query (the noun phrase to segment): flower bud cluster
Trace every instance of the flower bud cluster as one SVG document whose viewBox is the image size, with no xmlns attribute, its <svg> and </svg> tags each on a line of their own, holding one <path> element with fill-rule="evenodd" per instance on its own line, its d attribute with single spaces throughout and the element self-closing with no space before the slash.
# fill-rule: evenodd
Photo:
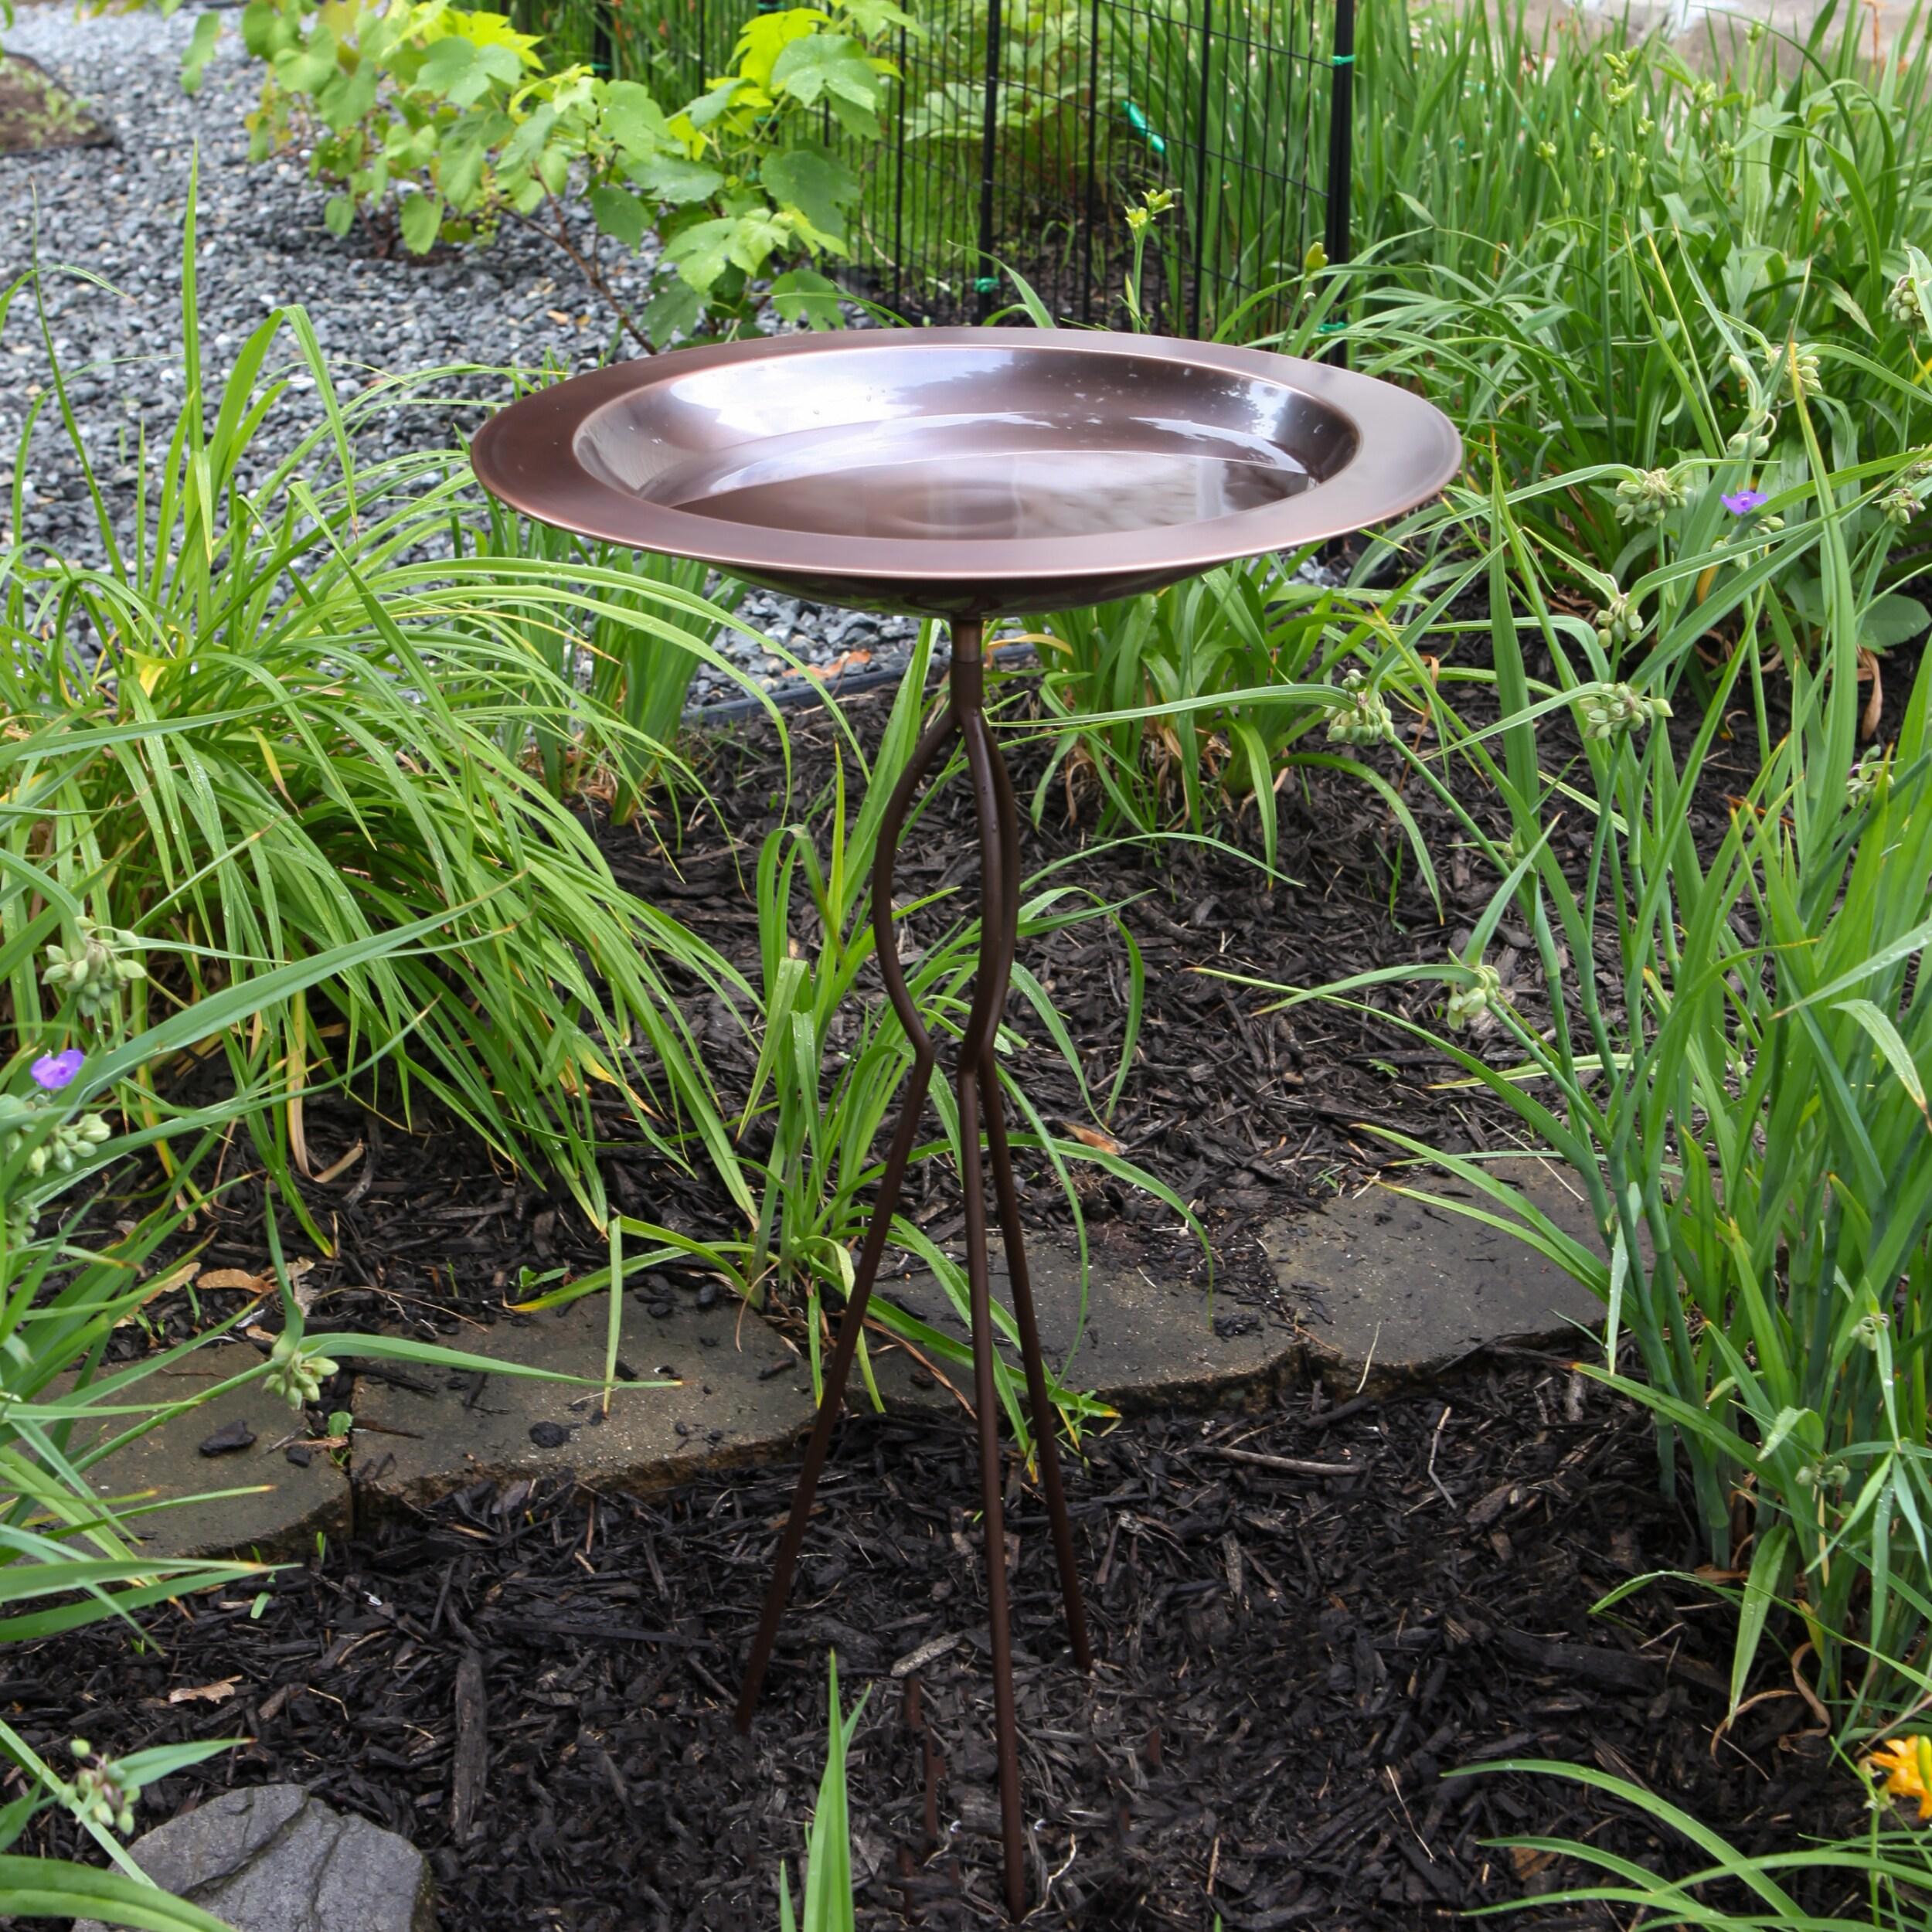
<svg viewBox="0 0 1932 1932">
<path fill-rule="evenodd" d="M 81 1822 L 129 1835 L 134 1828 L 134 1806 L 142 1786 L 111 1757 L 95 1757 L 87 1740 L 76 1738 L 69 1747 L 81 1765 L 70 1789 L 71 1808 Z"/>
<path fill-rule="evenodd" d="M 285 1400 L 291 1408 L 298 1410 L 318 1399 L 323 1383 L 338 1372 L 339 1363 L 305 1345 L 299 1338 L 286 1332 L 274 1343 L 264 1382 L 270 1391 Z"/>
<path fill-rule="evenodd" d="M 59 1174 L 71 1173 L 85 1160 L 90 1151 L 111 1138 L 111 1129 L 104 1116 L 90 1113 L 60 1122 L 47 1137 L 38 1139 L 26 1154 L 25 1165 L 29 1175 L 37 1181 L 50 1170 Z M 32 1129 L 44 1111 L 31 1102 L 12 1095 L 0 1095 L 0 1158 L 9 1159 L 32 1137 Z"/>
<path fill-rule="evenodd" d="M 1460 1030 L 1466 1028 L 1484 1013 L 1503 1003 L 1504 997 L 1499 971 L 1484 961 L 1467 967 L 1472 979 L 1451 990 L 1445 1014 L 1451 1027 Z"/>
<path fill-rule="evenodd" d="M 1672 512 L 1682 506 L 1687 498 L 1684 482 L 1672 471 L 1658 468 L 1641 472 L 1617 485 L 1615 515 L 1619 522 L 1655 526 L 1662 523 Z"/>
<path fill-rule="evenodd" d="M 1348 706 L 1332 713 L 1326 732 L 1328 740 L 1364 745 L 1385 742 L 1394 737 L 1394 726 L 1389 709 L 1377 689 L 1368 683 L 1359 670 L 1351 670 L 1344 677 L 1341 688 L 1350 697 Z"/>
<path fill-rule="evenodd" d="M 1636 641 L 1644 632 L 1646 623 L 1636 607 L 1636 601 L 1620 590 L 1614 592 L 1607 605 L 1594 613 L 1593 620 L 1600 646 L 1607 651 Z"/>
<path fill-rule="evenodd" d="M 1588 686 L 1580 696 L 1585 738 L 1594 740 L 1610 740 L 1673 714 L 1667 699 L 1643 695 L 1624 682 Z"/>
<path fill-rule="evenodd" d="M 56 943 L 47 947 L 43 983 L 59 995 L 73 995 L 82 1014 L 95 1019 L 111 1010 L 120 988 L 147 978 L 145 968 L 134 954 L 141 943 L 133 934 L 82 918 L 79 922 L 80 944 L 71 949 Z"/>
</svg>

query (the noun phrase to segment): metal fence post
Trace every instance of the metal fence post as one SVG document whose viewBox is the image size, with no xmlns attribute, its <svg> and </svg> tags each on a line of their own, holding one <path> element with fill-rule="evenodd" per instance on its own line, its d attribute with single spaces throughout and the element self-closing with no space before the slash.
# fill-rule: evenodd
<svg viewBox="0 0 1932 1932">
<path fill-rule="evenodd" d="M 1102 112 L 1099 94 L 1100 45 L 1102 27 L 1101 0 L 1091 0 L 1089 31 L 1086 159 L 1082 223 L 1084 239 L 1081 270 L 1080 318 L 1083 324 L 1093 321 L 1095 266 L 1095 235 L 1098 193 L 1097 168 L 1099 126 Z"/>
<path fill-rule="evenodd" d="M 1353 68 L 1355 49 L 1355 0 L 1335 0 L 1332 60 L 1331 120 L 1326 193 L 1325 252 L 1331 267 L 1343 264 L 1350 260 Z M 1335 343 L 1329 359 L 1345 366 L 1348 358 L 1345 342 Z"/>
<path fill-rule="evenodd" d="M 614 78 L 614 56 L 612 13 L 614 0 L 596 0 L 593 8 L 591 53 L 591 66 L 594 73 L 606 80 Z"/>
<path fill-rule="evenodd" d="M 1206 257 L 1210 170 L 1213 162 L 1209 124 L 1212 91 L 1213 0 L 1201 0 L 1199 101 L 1195 147 L 1195 237 L 1192 287 L 1189 301 L 1189 334 L 1198 338 L 1201 332 L 1204 286 L 1207 274 Z M 1188 212 L 1182 207 L 1183 223 Z"/>
<path fill-rule="evenodd" d="M 983 324 L 989 315 L 998 282 L 994 254 L 995 173 L 998 146 L 998 98 L 1002 24 L 1001 0 L 988 0 L 980 188 L 978 248 L 973 281 L 976 319 Z"/>
<path fill-rule="evenodd" d="M 906 163 L 906 127 L 909 109 L 908 83 L 910 51 L 906 29 L 902 27 L 897 39 L 897 64 L 899 68 L 893 184 L 892 285 L 891 307 L 896 314 L 903 311 L 903 262 L 904 259 L 903 235 Z"/>
</svg>

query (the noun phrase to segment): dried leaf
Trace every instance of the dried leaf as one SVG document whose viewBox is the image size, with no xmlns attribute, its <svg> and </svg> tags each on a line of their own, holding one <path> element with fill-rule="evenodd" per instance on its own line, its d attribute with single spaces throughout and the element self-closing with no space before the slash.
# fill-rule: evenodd
<svg viewBox="0 0 1932 1932">
<path fill-rule="evenodd" d="M 318 1185 L 325 1185 L 336 1179 L 360 1159 L 365 1151 L 365 1142 L 359 1138 L 341 1158 L 314 1177 Z"/>
<path fill-rule="evenodd" d="M 196 1286 L 202 1290 L 238 1290 L 260 1297 L 274 1292 L 273 1280 L 240 1268 L 224 1268 L 209 1270 L 198 1276 Z"/>
<path fill-rule="evenodd" d="M 227 1701 L 235 1694 L 235 1688 L 241 1681 L 239 1676 L 232 1676 L 224 1679 L 198 1686 L 175 1688 L 168 1693 L 167 1701 L 171 1706 L 198 1701 L 219 1703 Z"/>
<path fill-rule="evenodd" d="M 1124 1152 L 1122 1145 L 1111 1136 L 1102 1131 L 1078 1124 L 1069 1122 L 1066 1124 L 1067 1132 L 1081 1144 L 1100 1151 L 1117 1156 Z"/>
</svg>

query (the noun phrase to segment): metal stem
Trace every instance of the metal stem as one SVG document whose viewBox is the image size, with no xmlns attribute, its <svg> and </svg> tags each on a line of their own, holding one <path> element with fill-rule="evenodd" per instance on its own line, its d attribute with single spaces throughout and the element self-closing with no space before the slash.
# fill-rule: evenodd
<svg viewBox="0 0 1932 1932">
<path fill-rule="evenodd" d="M 920 740 L 890 798 L 882 823 L 873 864 L 872 917 L 879 967 L 890 998 L 913 1046 L 914 1060 L 849 1298 L 843 1313 L 790 1515 L 777 1555 L 736 1713 L 736 1728 L 748 1733 L 775 1641 L 819 1478 L 842 1405 L 843 1392 L 916 1135 L 934 1065 L 934 1047 L 899 968 L 892 918 L 892 883 L 897 841 L 918 786 L 957 727 L 951 702 Z"/>
<path fill-rule="evenodd" d="M 913 1047 L 914 1063 L 831 1361 L 791 1512 L 778 1550 L 736 1711 L 738 1728 L 747 1732 L 767 1668 L 934 1065 L 935 1049 L 900 968 L 892 917 L 892 885 L 897 845 L 916 791 L 951 737 L 961 738 L 973 788 L 981 862 L 981 934 L 972 1006 L 963 1028 L 956 1074 L 1002 1824 L 1005 1902 L 1016 1920 L 1026 1910 L 1026 1852 L 1004 1522 L 1002 1471 L 984 1169 L 980 1150 L 982 1110 L 1039 1462 L 1071 1647 L 1083 1671 L 1092 1661 L 1057 1454 L 1058 1419 L 1047 1386 L 1000 1094 L 996 1042 L 1016 951 L 1019 905 L 1018 818 L 1010 779 L 985 723 L 981 624 L 955 621 L 947 704 L 920 741 L 889 801 L 873 862 L 872 917 L 878 964 L 889 999 Z"/>
</svg>

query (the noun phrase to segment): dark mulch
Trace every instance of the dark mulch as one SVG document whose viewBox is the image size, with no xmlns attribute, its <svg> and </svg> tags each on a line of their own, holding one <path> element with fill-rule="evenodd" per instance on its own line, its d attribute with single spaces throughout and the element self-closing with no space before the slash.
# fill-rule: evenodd
<svg viewBox="0 0 1932 1932">
<path fill-rule="evenodd" d="M 1297 1391 L 1265 1415 L 1134 1423 L 1095 1441 L 1071 1488 L 1100 1664 L 1090 1685 L 1066 1662 L 1044 1526 L 1029 1492 L 1017 1509 L 1019 1678 L 1036 1886 L 1053 1874 L 1041 1927 L 1206 1932 L 1218 1910 L 1229 1932 L 1417 1927 L 1573 1877 L 1546 1857 L 1485 1845 L 1512 1832 L 1572 1834 L 1650 1864 L 1682 1862 L 1626 1808 L 1569 1784 L 1515 1774 L 1444 1777 L 1481 1760 L 1536 1755 L 1595 1765 L 1650 1786 L 1753 1849 L 1851 1822 L 1852 1781 L 1832 1770 L 1795 1695 L 1774 1696 L 1714 1746 L 1731 1615 L 1693 1580 L 1655 1583 L 1602 1616 L 1588 1607 L 1614 1585 L 1695 1560 L 1689 1519 L 1659 1492 L 1653 1436 L 1643 1419 L 1559 1363 L 1520 1355 L 1430 1395 L 1332 1404 Z M 289 1778 L 407 1834 L 430 1853 L 446 1892 L 444 1923 L 470 1932 L 770 1932 L 777 1861 L 797 1858 L 825 1747 L 825 1655 L 835 1648 L 848 1696 L 870 1688 L 852 1765 L 863 1925 L 959 1929 L 999 1923 L 989 1716 L 971 1444 L 956 1428 L 854 1420 L 841 1439 L 753 1743 L 736 1740 L 728 1710 L 793 1471 L 732 1475 L 651 1503 L 559 1489 L 479 1492 L 280 1579 L 259 1617 L 247 1591 L 148 1614 L 145 1651 L 107 1626 L 14 1653 L 0 1710 L 50 1757 L 75 1727 L 111 1751 L 207 1735 L 246 1735 L 245 1747 L 158 1788 L 145 1812 L 151 1823 L 210 1788 Z M 890 1665 L 913 1653 L 936 1755 L 937 1845 L 927 1843 L 924 1758 Z M 1359 1475 L 1309 1476 L 1269 1464 L 1269 1456 L 1351 1465 Z M 466 1839 L 453 1828 L 459 1787 L 473 1791 Z"/>
<path fill-rule="evenodd" d="M 90 110 L 63 89 L 38 63 L 18 53 L 0 51 L 0 155 L 39 152 L 57 148 L 111 145 L 113 135 Z"/>
</svg>

